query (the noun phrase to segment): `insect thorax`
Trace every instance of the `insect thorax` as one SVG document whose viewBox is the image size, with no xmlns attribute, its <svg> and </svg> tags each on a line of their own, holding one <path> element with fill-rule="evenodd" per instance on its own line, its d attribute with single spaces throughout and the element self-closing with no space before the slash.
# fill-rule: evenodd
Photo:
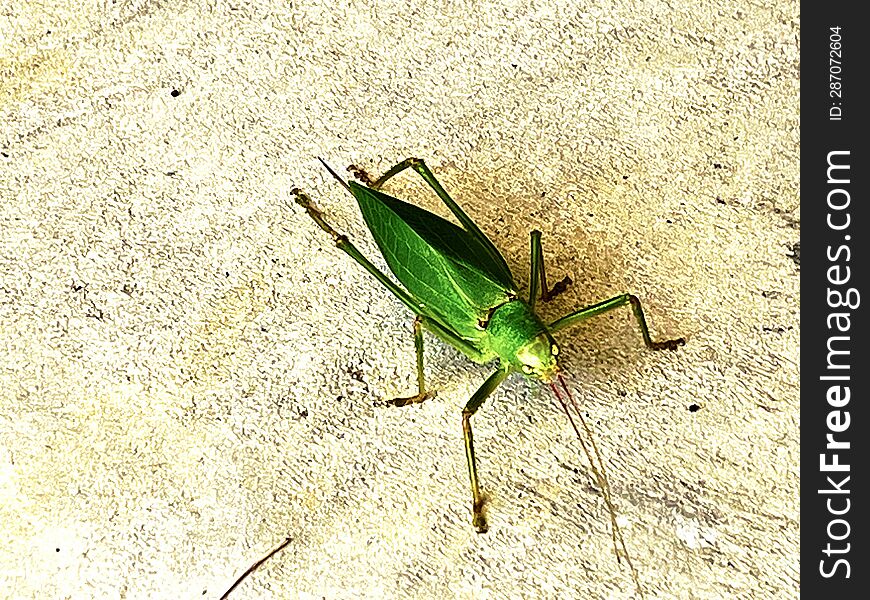
<svg viewBox="0 0 870 600">
<path fill-rule="evenodd" d="M 486 328 L 486 343 L 499 357 L 502 361 L 507 362 L 517 370 L 529 376 L 549 381 L 556 372 L 557 368 L 555 356 L 559 351 L 546 326 L 524 300 L 515 299 L 500 306 L 493 311 Z"/>
</svg>

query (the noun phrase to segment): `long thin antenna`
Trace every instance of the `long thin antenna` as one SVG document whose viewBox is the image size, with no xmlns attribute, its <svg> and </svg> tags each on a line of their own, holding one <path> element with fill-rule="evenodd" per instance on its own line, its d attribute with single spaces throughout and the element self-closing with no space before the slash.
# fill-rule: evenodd
<svg viewBox="0 0 870 600">
<path fill-rule="evenodd" d="M 328 171 L 347 191 L 352 193 L 348 184 L 348 183 L 343 180 L 321 157 L 317 157 L 322 164 Z"/>
<path fill-rule="evenodd" d="M 620 556 L 624 556 L 631 572 L 633 580 L 640 596 L 644 598 L 637 571 L 632 562 L 616 518 L 616 510 L 613 503 L 610 488 L 603 461 L 593 435 L 569 389 L 560 373 L 557 378 L 578 417 L 589 441 L 589 446 L 581 434 L 563 397 L 555 383 L 551 383 L 550 386 L 568 418 L 577 435 L 603 497 L 609 512 L 612 529 L 612 539 L 617 560 L 620 561 Z"/>
</svg>

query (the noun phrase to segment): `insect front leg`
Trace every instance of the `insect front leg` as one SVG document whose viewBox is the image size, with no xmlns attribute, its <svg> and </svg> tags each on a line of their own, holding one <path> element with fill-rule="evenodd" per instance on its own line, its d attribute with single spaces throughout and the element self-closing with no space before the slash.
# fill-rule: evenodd
<svg viewBox="0 0 870 600">
<path fill-rule="evenodd" d="M 414 320 L 414 332 L 418 385 L 418 393 L 414 396 L 402 398 L 398 398 L 387 401 L 387 405 L 400 407 L 423 402 L 436 396 L 435 390 L 426 390 L 424 374 L 423 347 L 423 318 L 419 316 Z"/>
<path fill-rule="evenodd" d="M 623 294 L 610 299 L 578 310 L 552 322 L 548 327 L 552 333 L 575 324 L 587 318 L 601 314 L 627 304 L 631 304 L 634 315 L 640 327 L 645 344 L 649 348 L 655 350 L 667 349 L 674 350 L 678 347 L 685 344 L 685 339 L 681 337 L 676 339 L 660 341 L 652 341 L 649 330 L 640 301 L 636 296 L 629 294 Z"/>
<path fill-rule="evenodd" d="M 568 285 L 572 284 L 572 279 L 567 275 L 560 281 L 555 284 L 552 289 L 548 288 L 544 263 L 541 239 L 542 233 L 536 229 L 531 232 L 531 264 L 529 301 L 529 305 L 534 308 L 540 283 L 541 294 L 540 297 L 543 302 L 548 302 L 567 289 Z"/>
<path fill-rule="evenodd" d="M 488 530 L 484 510 L 485 498 L 481 493 L 479 485 L 473 443 L 473 438 L 470 419 L 478 409 L 510 372 L 510 366 L 503 365 L 488 378 L 469 400 L 462 412 L 462 422 L 467 462 L 473 497 L 473 517 L 472 524 L 479 533 L 484 533 Z"/>
</svg>

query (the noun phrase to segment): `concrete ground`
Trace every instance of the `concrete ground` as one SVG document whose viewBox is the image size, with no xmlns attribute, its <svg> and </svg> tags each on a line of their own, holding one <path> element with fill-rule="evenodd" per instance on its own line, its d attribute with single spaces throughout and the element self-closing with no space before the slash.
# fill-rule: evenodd
<svg viewBox="0 0 870 600">
<path fill-rule="evenodd" d="M 687 336 L 687 345 L 675 352 L 647 352 L 626 308 L 560 333 L 561 361 L 605 459 L 622 531 L 646 598 L 795 598 L 799 574 L 799 5 L 794 1 L 769 5 L 714 1 L 302 2 L 248 0 L 0 3 L 0 414 L 0 596 L 12 598 L 217 598 L 244 569 L 288 536 L 292 542 L 235 590 L 233 598 L 626 598 L 638 595 L 629 569 L 614 556 L 608 515 L 575 435 L 547 387 L 512 376 L 473 419 L 481 480 L 489 498 L 490 533 L 473 532 L 460 420 L 461 406 L 495 367 L 476 365 L 432 336 L 426 338 L 427 376 L 440 394 L 421 406 L 385 408 L 382 400 L 414 391 L 412 316 L 293 205 L 289 190 L 300 185 L 378 266 L 383 264 L 351 197 L 318 165 L 316 155 L 341 168 L 354 162 L 378 174 L 409 155 L 421 157 L 504 253 L 521 287 L 528 284 L 528 231 L 540 228 L 551 278 L 571 275 L 575 285 L 541 311 L 549 319 L 628 290 L 643 299 L 654 337 Z M 434 196 L 410 173 L 391 182 L 388 191 L 444 215 Z"/>
</svg>

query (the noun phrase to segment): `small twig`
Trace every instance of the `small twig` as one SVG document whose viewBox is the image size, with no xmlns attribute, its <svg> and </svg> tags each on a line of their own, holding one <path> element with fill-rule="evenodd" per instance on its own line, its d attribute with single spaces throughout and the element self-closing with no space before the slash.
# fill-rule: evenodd
<svg viewBox="0 0 870 600">
<path fill-rule="evenodd" d="M 265 556 L 250 566 L 246 571 L 241 574 L 225 593 L 221 596 L 220 600 L 226 600 L 234 589 L 246 578 L 273 556 L 292 542 L 292 538 L 287 537 L 282 543 L 272 550 Z"/>
</svg>

